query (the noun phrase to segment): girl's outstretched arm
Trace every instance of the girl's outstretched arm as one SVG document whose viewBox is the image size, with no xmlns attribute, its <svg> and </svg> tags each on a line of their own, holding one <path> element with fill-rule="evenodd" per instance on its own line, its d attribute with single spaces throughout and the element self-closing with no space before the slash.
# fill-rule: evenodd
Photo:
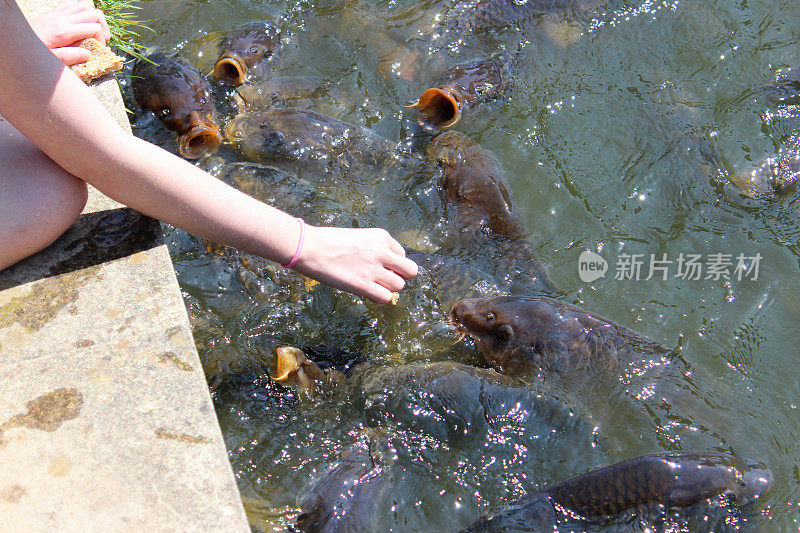
<svg viewBox="0 0 800 533">
<path fill-rule="evenodd" d="M 282 263 L 288 263 L 297 249 L 301 227 L 294 217 L 243 194 L 169 152 L 128 134 L 120 128 L 93 94 L 38 38 L 13 0 L 0 0 L 0 103 L 0 114 L 62 168 L 89 183 L 110 197 L 143 213 L 200 236 Z M 415 263 L 405 257 L 403 249 L 385 230 L 333 228 L 306 226 L 304 244 L 294 269 L 322 282 L 384 304 L 418 271 Z"/>
</svg>

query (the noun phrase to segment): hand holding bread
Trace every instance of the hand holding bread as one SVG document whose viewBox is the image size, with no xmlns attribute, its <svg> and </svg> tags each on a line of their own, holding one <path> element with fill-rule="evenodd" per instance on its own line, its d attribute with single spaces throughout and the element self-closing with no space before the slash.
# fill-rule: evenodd
<svg viewBox="0 0 800 533">
<path fill-rule="evenodd" d="M 87 49 L 74 44 L 87 38 L 92 38 L 102 43 L 107 43 L 110 38 L 110 32 L 105 17 L 101 11 L 85 4 L 69 3 L 60 6 L 48 13 L 30 20 L 31 27 L 42 42 L 63 62 L 68 66 L 85 62 L 89 59 L 91 52 Z"/>
</svg>

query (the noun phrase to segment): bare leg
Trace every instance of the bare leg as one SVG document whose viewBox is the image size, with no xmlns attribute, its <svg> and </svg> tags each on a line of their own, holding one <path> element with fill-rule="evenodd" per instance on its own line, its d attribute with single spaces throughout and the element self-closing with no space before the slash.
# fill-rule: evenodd
<svg viewBox="0 0 800 533">
<path fill-rule="evenodd" d="M 7 122 L 0 117 L 0 271 L 46 247 L 66 231 L 79 215 L 87 201 L 87 185 L 58 166 Z"/>
</svg>

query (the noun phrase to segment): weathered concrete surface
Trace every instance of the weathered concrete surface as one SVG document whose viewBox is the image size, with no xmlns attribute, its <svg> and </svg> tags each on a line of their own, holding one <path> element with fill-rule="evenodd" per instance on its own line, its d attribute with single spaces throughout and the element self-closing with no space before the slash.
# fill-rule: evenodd
<svg viewBox="0 0 800 533">
<path fill-rule="evenodd" d="M 173 268 L 158 223 L 91 191 L 89 205 L 77 223 L 50 248 L 0 274 L 0 530 L 17 531 L 248 531 L 247 522 L 194 344 Z M 130 131 L 116 82 L 111 78 L 92 87 L 122 125 Z M 38 0 L 20 3 L 29 16 L 53 8 Z"/>
</svg>

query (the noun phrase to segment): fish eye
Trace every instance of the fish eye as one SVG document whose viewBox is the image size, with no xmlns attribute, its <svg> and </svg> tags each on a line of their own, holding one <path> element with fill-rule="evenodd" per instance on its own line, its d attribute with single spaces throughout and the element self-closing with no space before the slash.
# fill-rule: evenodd
<svg viewBox="0 0 800 533">
<path fill-rule="evenodd" d="M 255 45 L 253 46 L 251 46 L 250 51 L 252 54 L 256 54 L 260 52 L 260 47 Z"/>
<path fill-rule="evenodd" d="M 494 313 L 492 312 L 488 312 L 485 317 L 487 321 L 491 322 L 495 320 L 496 317 Z"/>
</svg>

